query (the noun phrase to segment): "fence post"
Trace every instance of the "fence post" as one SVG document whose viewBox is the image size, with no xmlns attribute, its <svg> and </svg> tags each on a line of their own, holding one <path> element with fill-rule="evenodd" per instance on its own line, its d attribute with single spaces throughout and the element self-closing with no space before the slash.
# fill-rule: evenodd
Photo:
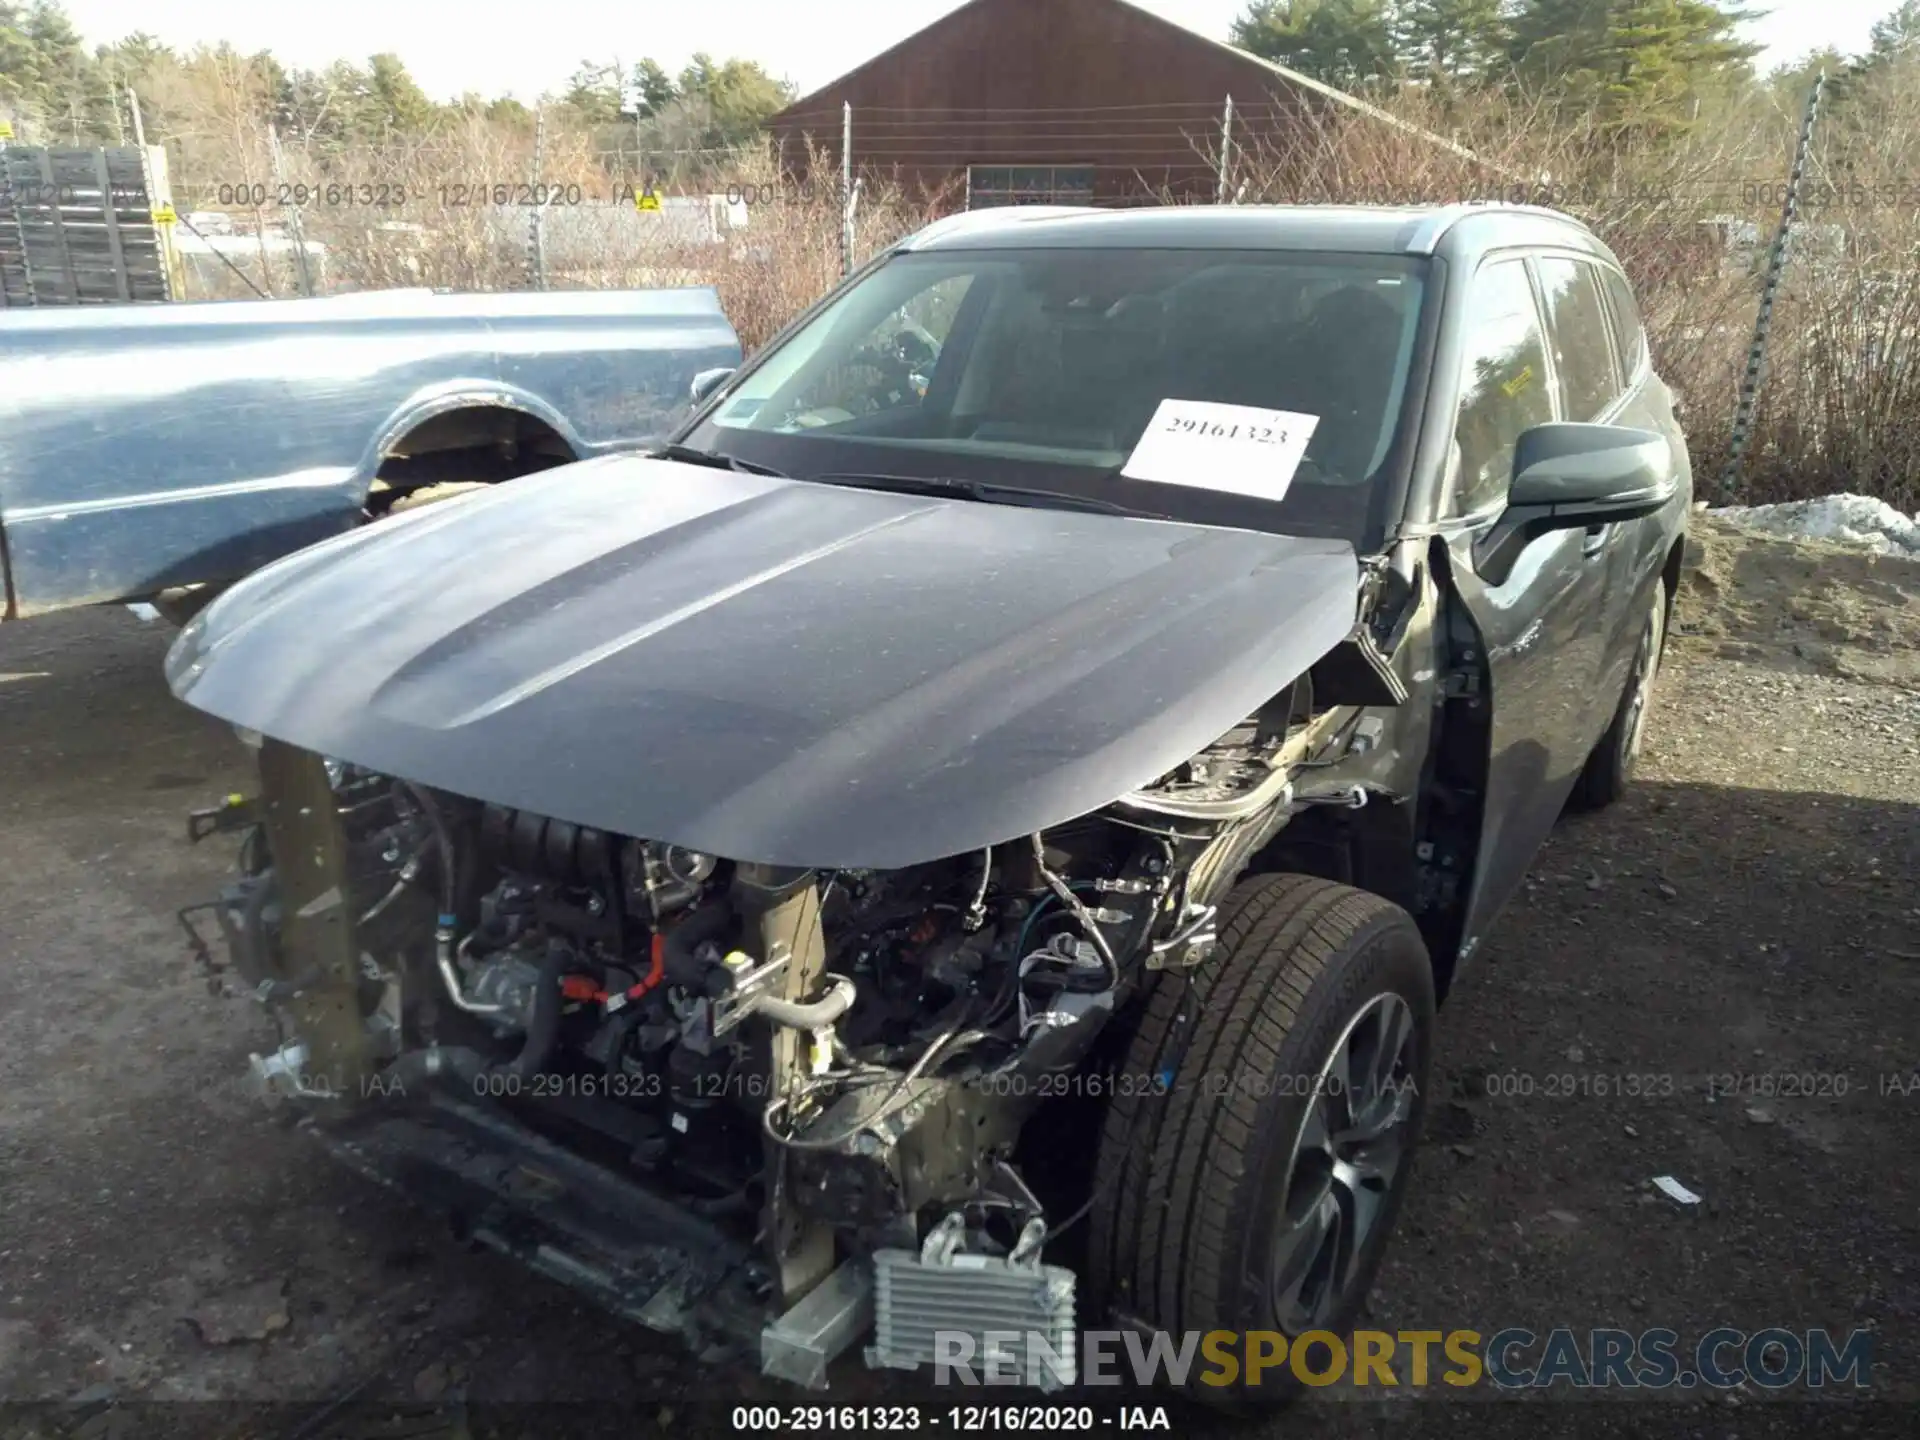
<svg viewBox="0 0 1920 1440">
<path fill-rule="evenodd" d="M 1749 442 L 1762 378 L 1773 305 L 1788 253 L 1792 227 L 1797 217 L 1798 194 L 1804 175 L 1823 93 L 1827 82 L 1827 72 L 1822 68 L 1809 91 L 1786 188 L 1781 218 L 1769 251 L 1747 363 L 1736 408 L 1728 455 L 1718 486 L 1723 504 L 1732 500 L 1741 462 Z"/>
<path fill-rule="evenodd" d="M 852 114 L 850 102 L 844 102 L 843 109 L 842 151 L 841 173 L 842 221 L 841 254 L 843 278 L 851 272 L 853 260 L 854 236 L 854 208 L 855 200 L 852 177 L 851 145 L 852 137 Z"/>
<path fill-rule="evenodd" d="M 544 236 L 544 206 L 536 204 L 531 208 L 529 262 L 532 281 L 536 289 L 544 291 L 548 288 L 548 280 Z M 532 182 L 534 197 L 537 201 L 544 163 L 544 142 L 545 134 L 544 105 L 536 106 L 536 119 Z"/>
<path fill-rule="evenodd" d="M 184 258 L 177 241 L 176 224 L 191 224 L 175 212 L 168 160 L 164 147 L 141 144 L 140 148 L 142 175 L 150 213 L 153 218 L 166 281 L 166 300 L 175 301 L 188 299 Z M 144 140 L 144 127 L 139 123 L 138 97 L 131 92 L 137 136 Z M 222 261 L 246 279 L 245 273 L 223 254 Z"/>
<path fill-rule="evenodd" d="M 300 204 L 297 200 L 290 204 L 288 212 L 288 225 L 289 237 L 294 245 L 302 292 L 307 297 L 313 297 L 314 286 L 307 252 Z M 271 159 L 275 182 L 283 194 L 290 194 L 285 175 L 282 150 L 275 123 L 269 122 L 268 131 Z"/>
<path fill-rule="evenodd" d="M 1230 94 L 1226 97 L 1222 119 L 1220 157 L 1216 203 L 1225 204 L 1229 197 L 1232 147 L 1233 100 Z"/>
</svg>

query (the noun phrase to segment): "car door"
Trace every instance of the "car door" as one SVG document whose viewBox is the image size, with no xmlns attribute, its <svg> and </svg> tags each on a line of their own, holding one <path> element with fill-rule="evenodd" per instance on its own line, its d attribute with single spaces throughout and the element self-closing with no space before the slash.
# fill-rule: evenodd
<svg viewBox="0 0 1920 1440">
<path fill-rule="evenodd" d="M 1595 724 L 1594 690 L 1602 663 L 1602 624 L 1608 565 L 1606 548 L 1583 530 L 1551 531 L 1532 540 L 1497 581 L 1481 576 L 1476 552 L 1505 507 L 1516 442 L 1523 430 L 1561 418 L 1558 385 L 1533 277 L 1521 255 L 1496 255 L 1485 260 L 1468 284 L 1449 508 L 1455 522 L 1445 525 L 1454 585 L 1484 645 L 1490 712 L 1490 754 L 1481 832 L 1463 940 L 1469 950 L 1512 892 L 1558 815 L 1602 727 Z"/>
</svg>

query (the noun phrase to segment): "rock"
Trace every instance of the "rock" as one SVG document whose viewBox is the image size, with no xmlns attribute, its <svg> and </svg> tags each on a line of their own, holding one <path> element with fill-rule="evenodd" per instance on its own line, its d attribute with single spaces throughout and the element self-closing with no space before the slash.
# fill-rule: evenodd
<svg viewBox="0 0 1920 1440">
<path fill-rule="evenodd" d="M 450 1385 L 452 1377 L 450 1369 L 444 1361 L 435 1361 L 418 1372 L 414 1378 L 412 1388 L 415 1398 L 423 1402 L 435 1402 L 443 1396 Z"/>
<path fill-rule="evenodd" d="M 98 1382 L 82 1389 L 67 1397 L 65 1404 L 74 1410 L 86 1410 L 113 1404 L 117 1396 L 116 1386 L 109 1382 Z"/>
<path fill-rule="evenodd" d="M 1772 1124 L 1775 1118 L 1769 1108 L 1758 1105 L 1748 1107 L 1745 1111 L 1746 1117 L 1755 1124 Z"/>
<path fill-rule="evenodd" d="M 261 1341 L 291 1326 L 291 1318 L 285 1301 L 286 1277 L 281 1277 L 211 1296 L 184 1317 L 194 1328 L 204 1343 L 216 1346 Z"/>
</svg>

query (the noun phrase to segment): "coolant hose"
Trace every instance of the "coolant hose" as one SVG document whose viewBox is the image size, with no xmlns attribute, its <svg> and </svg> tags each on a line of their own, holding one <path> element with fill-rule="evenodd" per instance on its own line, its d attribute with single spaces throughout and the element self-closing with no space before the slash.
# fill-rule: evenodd
<svg viewBox="0 0 1920 1440">
<path fill-rule="evenodd" d="M 605 1071 L 610 1087 L 617 1087 L 624 1075 L 624 1052 L 631 1037 L 643 1021 L 646 1012 L 641 1006 L 631 1006 L 615 1019 L 609 1029 L 607 1042 Z M 610 1093 L 619 1094 L 618 1088 L 610 1088 Z"/>
<path fill-rule="evenodd" d="M 857 993 L 853 980 L 843 976 L 834 976 L 827 994 L 819 1000 L 800 1002 L 776 998 L 760 999 L 753 1010 L 776 1024 L 800 1030 L 817 1031 L 834 1023 L 850 1009 Z"/>
<path fill-rule="evenodd" d="M 525 1038 L 521 1051 L 505 1072 L 523 1080 L 539 1072 L 549 1061 L 557 1045 L 563 1000 L 562 981 L 577 963 L 574 953 L 564 945 L 556 943 L 550 947 L 541 968 L 527 1020 Z"/>
<path fill-rule="evenodd" d="M 482 1080 L 489 1068 L 489 1062 L 481 1053 L 467 1047 L 444 1047 L 435 1045 L 426 1049 L 410 1051 L 397 1058 L 381 1075 L 382 1091 L 403 1093 L 411 1083 L 422 1083 L 438 1075 L 448 1075 L 471 1086 Z"/>
<path fill-rule="evenodd" d="M 443 928 L 451 927 L 458 903 L 457 852 L 450 829 L 438 805 L 425 788 L 401 781 L 402 786 L 413 799 L 427 819 L 440 855 L 441 907 L 443 914 Z"/>
</svg>

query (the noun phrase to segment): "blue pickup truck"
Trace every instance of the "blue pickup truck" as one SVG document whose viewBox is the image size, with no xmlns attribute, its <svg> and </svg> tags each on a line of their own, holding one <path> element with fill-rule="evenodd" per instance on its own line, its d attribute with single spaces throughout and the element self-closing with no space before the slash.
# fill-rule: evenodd
<svg viewBox="0 0 1920 1440">
<path fill-rule="evenodd" d="M 741 346 L 711 287 L 655 290 L 492 294 L 385 291 L 312 299 L 29 310 L 0 313 L 0 572 L 7 620 L 101 602 L 152 601 L 172 617 L 193 610 L 199 597 L 271 560 L 450 486 L 493 483 L 595 455 L 652 446 L 685 417 L 696 378 L 738 364 Z"/>
</svg>

